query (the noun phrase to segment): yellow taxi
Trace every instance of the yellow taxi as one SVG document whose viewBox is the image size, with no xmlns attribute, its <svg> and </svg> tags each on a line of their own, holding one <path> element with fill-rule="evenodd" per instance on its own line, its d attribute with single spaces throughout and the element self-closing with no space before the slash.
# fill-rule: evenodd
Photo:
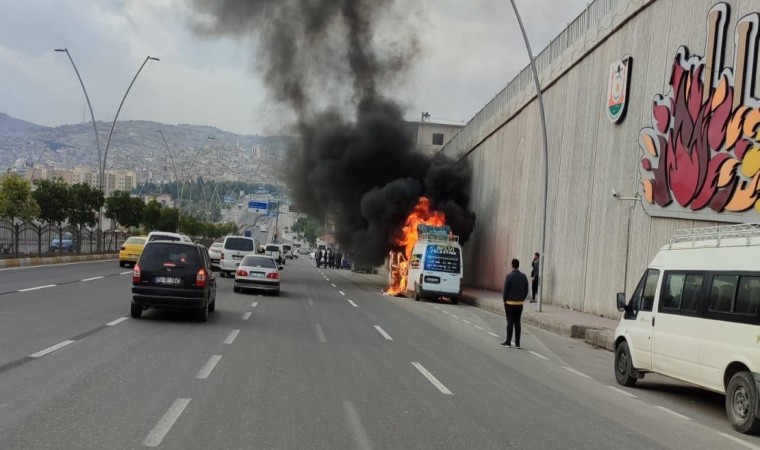
<svg viewBox="0 0 760 450">
<path fill-rule="evenodd" d="M 142 252 L 147 240 L 147 236 L 132 236 L 127 239 L 120 249 L 119 256 L 119 264 L 122 268 L 127 265 L 134 265 L 138 260 Z"/>
</svg>

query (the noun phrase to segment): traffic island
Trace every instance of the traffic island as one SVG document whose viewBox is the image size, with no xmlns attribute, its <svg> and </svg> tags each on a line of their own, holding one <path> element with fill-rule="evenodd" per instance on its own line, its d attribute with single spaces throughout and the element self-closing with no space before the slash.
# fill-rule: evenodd
<svg viewBox="0 0 760 450">
<path fill-rule="evenodd" d="M 25 267 L 45 265 L 94 261 L 118 260 L 118 254 L 112 253 L 110 254 L 63 255 L 43 257 L 34 257 L 10 259 L 0 259 L 0 269 L 19 267 Z"/>
</svg>

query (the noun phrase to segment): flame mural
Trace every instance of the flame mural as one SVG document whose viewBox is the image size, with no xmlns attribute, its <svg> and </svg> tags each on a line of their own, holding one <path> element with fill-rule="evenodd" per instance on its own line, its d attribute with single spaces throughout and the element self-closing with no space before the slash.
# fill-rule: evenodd
<svg viewBox="0 0 760 450">
<path fill-rule="evenodd" d="M 708 15 L 708 40 L 704 57 L 690 56 L 687 48 L 681 46 L 676 55 L 671 73 L 669 95 L 656 95 L 652 107 L 652 126 L 641 130 L 639 140 L 643 155 L 641 161 L 642 193 L 645 203 L 661 208 L 646 208 L 653 215 L 671 215 L 666 212 L 705 211 L 713 212 L 712 220 L 720 220 L 713 213 L 740 213 L 754 209 L 749 220 L 756 220 L 760 209 L 760 101 L 754 97 L 754 80 L 757 60 L 760 14 L 754 13 L 740 19 L 735 30 L 736 53 L 733 70 L 723 67 L 723 62 L 729 7 L 725 2 L 713 6 Z"/>
</svg>

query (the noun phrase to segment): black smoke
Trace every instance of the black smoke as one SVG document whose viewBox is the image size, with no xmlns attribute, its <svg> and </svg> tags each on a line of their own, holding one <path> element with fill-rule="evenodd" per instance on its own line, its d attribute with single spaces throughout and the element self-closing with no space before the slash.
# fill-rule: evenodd
<svg viewBox="0 0 760 450">
<path fill-rule="evenodd" d="M 468 210 L 470 177 L 469 168 L 440 156 L 433 158 L 416 150 L 416 132 L 404 121 L 400 105 L 391 99 L 394 88 L 403 77 L 418 49 L 414 18 L 407 3 L 398 5 L 406 10 L 400 14 L 393 0 L 192 0 L 200 15 L 194 26 L 202 34 L 254 37 L 258 45 L 256 60 L 274 101 L 289 107 L 295 113 L 300 142 L 291 150 L 287 174 L 288 184 L 298 206 L 318 218 L 330 213 L 336 219 L 336 236 L 341 246 L 363 260 L 379 264 L 393 246 L 394 234 L 422 195 L 429 196 L 434 207 L 446 214 L 448 223 L 464 243 L 474 228 L 475 215 Z"/>
</svg>

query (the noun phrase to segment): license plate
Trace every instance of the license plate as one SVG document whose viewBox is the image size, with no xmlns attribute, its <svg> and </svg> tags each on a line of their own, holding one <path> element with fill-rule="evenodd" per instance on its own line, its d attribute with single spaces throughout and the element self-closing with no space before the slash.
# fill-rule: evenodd
<svg viewBox="0 0 760 450">
<path fill-rule="evenodd" d="M 156 277 L 155 280 L 156 284 L 160 284 L 175 285 L 181 284 L 181 278 L 177 277 Z"/>
<path fill-rule="evenodd" d="M 233 259 L 241 259 L 244 257 L 241 255 L 233 255 Z"/>
<path fill-rule="evenodd" d="M 265 276 L 265 274 L 263 273 L 259 273 L 253 272 L 249 274 L 252 276 L 250 277 L 257 278 L 264 278 Z"/>
</svg>

